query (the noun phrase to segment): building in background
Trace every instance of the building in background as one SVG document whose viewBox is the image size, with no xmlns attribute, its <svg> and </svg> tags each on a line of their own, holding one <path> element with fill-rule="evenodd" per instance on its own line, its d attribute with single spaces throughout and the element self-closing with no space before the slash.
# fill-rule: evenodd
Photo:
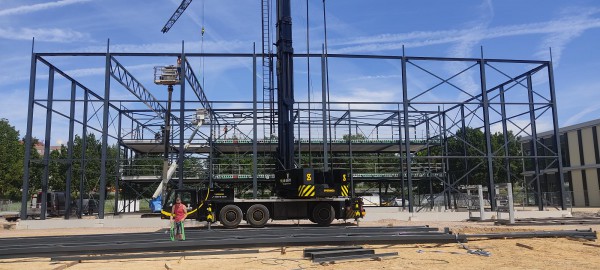
<svg viewBox="0 0 600 270">
<path fill-rule="evenodd" d="M 561 151 L 566 189 L 569 195 L 572 206 L 581 207 L 600 207 L 600 153 L 599 149 L 600 139 L 598 132 L 600 131 L 600 119 L 598 119 L 558 129 L 559 131 Z M 559 195 L 549 191 L 557 190 L 559 184 L 557 164 L 544 157 L 552 154 L 551 150 L 554 142 L 552 131 L 537 134 L 538 139 L 535 145 L 537 149 L 537 158 L 535 157 L 533 149 L 534 143 L 530 137 L 525 137 L 521 139 L 524 155 L 533 157 L 525 161 L 525 170 L 523 174 L 526 181 L 532 181 L 535 174 L 537 160 L 538 169 L 541 173 L 540 189 L 544 195 L 543 199 L 549 201 L 557 200 Z"/>
<path fill-rule="evenodd" d="M 38 141 L 34 146 L 34 147 L 38 153 L 42 156 L 44 155 L 45 151 L 45 145 L 43 141 Z M 60 151 L 62 148 L 62 146 L 50 146 L 50 152 L 56 150 Z"/>
</svg>

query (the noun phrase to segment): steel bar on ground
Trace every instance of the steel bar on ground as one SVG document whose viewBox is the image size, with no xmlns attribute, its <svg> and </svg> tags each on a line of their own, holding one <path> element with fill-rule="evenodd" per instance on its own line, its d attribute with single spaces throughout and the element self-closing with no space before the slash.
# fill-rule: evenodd
<svg viewBox="0 0 600 270">
<path fill-rule="evenodd" d="M 351 249 L 349 250 L 335 250 L 327 251 L 315 252 L 311 252 L 309 255 L 311 259 L 327 258 L 338 257 L 343 257 L 357 255 L 362 255 L 375 254 L 375 251 L 372 249 Z"/>
<path fill-rule="evenodd" d="M 391 252 L 389 253 L 373 254 L 355 255 L 351 256 L 335 257 L 330 257 L 314 259 L 313 262 L 317 263 L 324 262 L 328 262 L 345 260 L 364 259 L 372 259 L 384 257 L 397 256 L 399 252 Z"/>
<path fill-rule="evenodd" d="M 217 230 L 189 231 L 187 235 L 188 241 L 180 242 L 170 242 L 163 232 L 155 233 L 149 233 L 84 236 L 15 238 L 1 239 L 0 244 L 4 247 L 0 252 L 0 258 L 15 258 L 61 256 L 71 256 L 93 254 L 154 252 L 241 248 L 292 246 L 337 245 L 386 244 L 443 243 L 466 242 L 465 235 L 455 235 L 444 232 L 434 231 L 427 227 L 407 227 L 351 228 L 339 227 L 321 228 L 317 227 L 307 228 L 284 228 L 277 228 L 228 230 Z"/>
<path fill-rule="evenodd" d="M 359 249 L 363 249 L 363 247 L 361 246 L 339 246 L 337 247 L 315 248 L 307 248 L 303 250 L 303 257 L 307 258 L 312 256 L 311 255 L 311 254 L 316 252 L 331 251 L 353 250 Z"/>
<path fill-rule="evenodd" d="M 500 233 L 492 233 L 474 234 L 470 234 L 464 235 L 467 239 L 482 238 L 494 239 L 503 238 L 535 238 L 558 237 L 565 237 L 582 238 L 591 240 L 593 239 L 597 239 L 596 232 L 591 230 L 575 230 L 553 231 L 544 231 L 522 232 Z"/>
<path fill-rule="evenodd" d="M 496 226 L 497 225 L 519 226 L 526 225 L 566 225 L 585 225 L 600 224 L 600 218 L 544 218 L 540 219 L 516 219 L 514 224 L 509 223 L 507 220 L 499 220 L 495 221 Z"/>
<path fill-rule="evenodd" d="M 102 256 L 62 256 L 52 257 L 50 261 L 86 261 L 109 260 L 135 259 L 142 258 L 148 258 L 150 257 L 155 258 L 178 257 L 202 256 L 215 255 L 243 254 L 259 253 L 259 250 L 253 249 L 249 250 L 245 249 L 239 250 L 223 250 L 213 251 L 191 252 L 180 252 L 158 253 L 129 254 L 102 254 Z"/>
</svg>

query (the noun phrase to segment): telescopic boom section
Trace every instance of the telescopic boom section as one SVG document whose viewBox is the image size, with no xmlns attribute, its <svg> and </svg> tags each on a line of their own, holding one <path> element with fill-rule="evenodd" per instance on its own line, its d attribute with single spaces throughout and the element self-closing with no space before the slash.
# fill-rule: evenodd
<svg viewBox="0 0 600 270">
<path fill-rule="evenodd" d="M 277 5 L 277 68 L 278 86 L 277 90 L 278 98 L 278 120 L 279 124 L 278 133 L 278 149 L 279 169 L 288 170 L 294 168 L 294 120 L 292 119 L 293 113 L 294 98 L 293 83 L 293 60 L 292 31 L 291 6 L 290 0 L 278 0 Z"/>
<path fill-rule="evenodd" d="M 183 0 L 177 9 L 173 14 L 169 20 L 162 29 L 161 32 L 163 33 L 167 33 L 179 18 L 190 4 L 191 4 L 192 0 Z"/>
</svg>

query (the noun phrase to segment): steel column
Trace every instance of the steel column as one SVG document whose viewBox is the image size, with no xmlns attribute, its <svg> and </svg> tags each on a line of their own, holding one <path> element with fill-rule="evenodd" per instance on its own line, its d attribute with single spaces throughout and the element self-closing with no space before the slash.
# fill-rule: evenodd
<svg viewBox="0 0 600 270">
<path fill-rule="evenodd" d="M 84 91 L 84 104 L 83 115 L 82 138 L 82 144 L 81 165 L 79 193 L 79 198 L 78 217 L 81 218 L 83 214 L 83 204 L 84 184 L 86 177 L 86 170 L 87 160 L 86 156 L 87 146 L 87 141 L 88 133 L 87 135 L 88 117 L 89 95 L 87 91 Z"/>
<path fill-rule="evenodd" d="M 44 155 L 43 159 L 44 169 L 43 173 L 41 186 L 42 190 L 41 203 L 41 211 L 40 220 L 46 220 L 47 208 L 48 183 L 49 177 L 50 153 L 51 134 L 52 120 L 53 100 L 54 84 L 54 79 L 55 71 L 51 66 L 49 70 L 48 88 L 47 97 L 46 120 L 46 128 L 44 146 Z"/>
<path fill-rule="evenodd" d="M 428 155 L 427 162 L 428 169 L 427 173 L 427 177 L 429 184 L 429 191 L 430 209 L 434 209 L 434 200 L 433 189 L 431 171 L 431 154 L 430 149 L 431 151 L 431 145 L 429 145 L 430 131 L 430 118 L 427 118 L 426 125 L 426 132 L 427 144 L 426 142 L 427 148 L 427 157 Z M 444 186 L 445 188 L 445 183 Z"/>
<path fill-rule="evenodd" d="M 402 68 L 403 105 L 404 127 L 404 142 L 406 157 L 406 167 L 408 183 L 408 190 L 409 212 L 413 213 L 414 207 L 413 191 L 412 189 L 413 185 L 412 180 L 412 159 L 410 151 L 410 145 L 409 114 L 408 115 L 409 107 L 408 90 L 407 79 L 407 60 L 403 46 L 403 55 L 401 60 Z"/>
<path fill-rule="evenodd" d="M 108 133 L 109 118 L 110 92 L 110 63 L 111 59 L 110 52 L 110 39 L 107 42 L 106 64 L 105 71 L 105 87 L 103 107 L 102 141 L 101 152 L 100 180 L 100 185 L 99 189 L 100 194 L 99 203 L 98 215 L 100 219 L 104 219 L 104 210 L 106 194 L 106 169 L 107 155 Z"/>
<path fill-rule="evenodd" d="M 209 142 L 209 166 L 208 170 L 209 174 L 209 188 L 213 188 L 214 183 L 213 182 L 214 178 L 213 173 L 214 175 L 213 166 L 214 151 L 215 129 L 215 123 L 217 123 L 215 115 L 211 113 L 210 116 L 214 119 L 211 119 L 210 129 Z M 211 109 L 215 106 L 211 105 Z"/>
<path fill-rule="evenodd" d="M 463 155 L 465 158 L 463 158 L 464 166 L 464 171 L 467 172 L 468 170 L 468 161 L 467 156 L 468 154 L 466 140 L 466 131 L 465 114 L 465 110 L 464 112 L 465 107 L 463 103 L 460 108 L 461 108 L 461 134 L 463 142 Z M 469 182 L 469 177 L 468 173 L 465 177 L 466 183 L 468 186 Z"/>
<path fill-rule="evenodd" d="M 454 183 L 451 183 L 451 179 L 448 173 L 450 171 L 449 162 L 449 158 L 443 158 L 442 161 L 442 174 L 445 179 L 444 185 L 448 184 L 448 188 L 444 187 L 444 190 L 448 189 L 448 194 L 447 203 L 448 209 L 452 209 L 452 191 L 450 187 L 454 186 Z M 442 115 L 441 138 L 439 138 L 443 140 L 443 152 L 444 152 L 443 156 L 448 156 L 448 145 L 447 130 L 446 115 L 445 111 Z"/>
<path fill-rule="evenodd" d="M 164 149 L 163 154 L 163 162 L 162 179 L 163 181 L 168 178 L 169 160 L 170 145 L 171 135 L 171 111 L 172 101 L 173 85 L 168 85 L 167 90 L 168 88 L 168 94 L 167 111 L 165 117 L 165 121 L 163 141 L 163 145 Z M 166 199 L 167 190 L 169 189 L 169 184 L 170 180 L 165 183 L 163 188 L 162 195 L 162 202 L 164 203 Z"/>
<path fill-rule="evenodd" d="M 548 70 L 550 93 L 550 99 L 553 121 L 553 134 L 555 139 L 554 144 L 556 150 L 558 165 L 558 169 L 560 189 L 559 191 L 561 199 L 561 206 L 562 210 L 566 210 L 567 208 L 566 196 L 565 192 L 564 173 L 562 155 L 562 150 L 560 142 L 560 138 L 558 121 L 557 108 L 555 88 L 553 68 L 553 63 L 551 60 L 548 64 Z"/>
<path fill-rule="evenodd" d="M 489 102 L 487 92 L 485 68 L 486 63 L 483 54 L 483 47 L 481 50 L 481 59 L 479 60 L 480 70 L 481 91 L 482 105 L 484 117 L 484 125 L 486 144 L 486 157 L 487 163 L 488 185 L 488 189 L 491 191 L 494 189 L 494 183 L 493 160 L 493 153 L 491 143 L 491 134 L 489 110 Z M 492 192 L 489 192 L 491 211 L 495 211 L 496 207 L 495 202 L 495 194 Z"/>
<path fill-rule="evenodd" d="M 505 92 L 503 84 L 499 89 L 500 93 L 501 111 L 502 122 L 503 132 L 504 145 L 505 157 L 505 168 L 507 176 L 506 179 L 506 183 L 511 183 L 510 158 L 507 156 L 510 156 L 509 147 L 510 143 L 508 137 L 508 131 L 507 122 L 506 111 Z"/>
<path fill-rule="evenodd" d="M 121 170 L 120 159 L 121 161 L 121 152 L 122 130 L 122 114 L 119 110 L 118 115 L 119 113 L 118 120 L 118 128 L 117 132 L 118 134 L 117 139 L 118 137 L 117 144 L 117 153 L 115 167 L 115 194 L 114 193 L 115 198 L 114 211 L 113 215 L 118 215 L 119 211 L 118 212 L 119 192 L 119 180 L 122 175 Z"/>
<path fill-rule="evenodd" d="M 322 89 L 322 118 L 323 140 L 323 171 L 329 171 L 328 150 L 328 130 L 326 125 L 327 121 L 326 103 L 327 99 L 326 90 L 327 92 L 326 78 L 325 69 L 326 71 L 325 55 L 324 44 L 322 50 L 323 53 L 321 57 L 321 67 Z"/>
<path fill-rule="evenodd" d="M 179 154 L 177 162 L 178 162 L 179 173 L 178 186 L 179 190 L 183 188 L 184 171 L 185 171 L 184 165 L 185 155 L 185 151 L 184 147 L 185 143 L 185 101 L 186 71 L 185 73 L 187 63 L 186 58 L 184 41 L 182 41 L 181 71 L 180 78 L 180 112 L 179 119 L 181 119 L 179 122 Z"/>
<path fill-rule="evenodd" d="M 258 138 L 257 121 L 258 116 L 257 115 L 257 59 L 255 49 L 255 44 L 254 44 L 253 67 L 253 144 L 252 149 L 253 153 L 252 162 L 252 168 L 253 194 L 253 198 L 256 199 L 257 197 L 257 172 L 258 174 L 257 167 L 257 157 L 258 153 L 257 148 L 258 147 L 257 142 Z"/>
<path fill-rule="evenodd" d="M 534 179 L 536 183 L 537 195 L 538 207 L 540 211 L 543 211 L 543 200 L 541 188 L 539 162 L 538 158 L 537 143 L 538 142 L 536 124 L 536 119 L 534 102 L 531 75 L 527 75 L 527 86 L 529 105 L 529 110 L 531 126 L 532 138 L 532 151 L 534 158 L 534 166 L 535 174 Z"/>
<path fill-rule="evenodd" d="M 67 146 L 67 150 L 68 168 L 66 178 L 65 203 L 65 219 L 69 219 L 71 210 L 71 186 L 73 171 L 73 154 L 74 144 L 73 140 L 74 136 L 74 126 L 76 95 L 76 83 L 72 81 L 71 88 L 71 99 L 70 103 L 69 126 L 69 134 Z"/>
<path fill-rule="evenodd" d="M 348 143 L 349 147 L 349 151 L 350 163 L 349 161 L 350 169 L 350 182 L 351 194 L 351 198 L 355 198 L 355 189 L 353 173 L 353 161 L 352 140 L 351 119 L 351 117 L 350 106 L 348 104 L 348 121 L 349 141 Z"/>
<path fill-rule="evenodd" d="M 35 38 L 32 41 L 32 53 L 31 57 L 30 78 L 29 90 L 28 107 L 27 128 L 25 138 L 25 142 L 24 165 L 24 170 L 22 188 L 22 195 L 20 215 L 23 219 L 27 217 L 29 190 L 30 163 L 32 146 L 32 137 L 33 117 L 34 107 L 35 91 L 36 75 L 37 61 L 37 57 L 34 51 Z"/>
<path fill-rule="evenodd" d="M 399 167 L 400 187 L 401 191 L 402 209 L 404 210 L 406 206 L 405 204 L 404 185 L 404 173 L 403 169 L 404 165 L 404 160 L 402 148 L 403 143 L 402 140 L 402 126 L 400 122 L 400 108 L 398 104 L 398 110 L 397 114 L 398 118 L 398 122 L 399 140 L 398 139 L 399 146 L 398 144 L 399 150 Z"/>
</svg>

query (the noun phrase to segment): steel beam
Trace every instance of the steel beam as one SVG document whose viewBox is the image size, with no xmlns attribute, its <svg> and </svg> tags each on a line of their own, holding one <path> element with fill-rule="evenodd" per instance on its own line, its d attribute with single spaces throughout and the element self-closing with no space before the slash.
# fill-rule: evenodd
<svg viewBox="0 0 600 270">
<path fill-rule="evenodd" d="M 186 60 L 181 62 L 185 63 L 184 68 L 185 66 L 185 78 L 188 82 L 194 93 L 197 96 L 198 100 L 204 109 L 208 110 L 210 113 L 212 109 L 201 84 L 192 67 L 187 60 L 189 54 L 186 52 Z"/>
<path fill-rule="evenodd" d="M 376 123 L 375 127 L 379 127 L 383 125 L 393 119 L 399 115 L 399 112 L 393 112 L 392 115 L 391 115 L 377 124 Z"/>
<path fill-rule="evenodd" d="M 165 119 L 164 115 L 166 110 L 162 104 L 130 73 L 121 63 L 117 61 L 113 54 L 111 54 L 107 57 L 110 57 L 109 66 L 110 64 L 110 76 L 122 85 L 141 101 L 160 117 L 161 119 Z M 171 116 L 175 121 L 179 122 L 179 119 L 173 115 Z"/>
<path fill-rule="evenodd" d="M 344 120 L 345 118 L 349 116 L 349 114 L 350 110 L 347 111 L 339 118 L 337 120 L 334 124 L 334 126 L 336 126 Z"/>
</svg>

